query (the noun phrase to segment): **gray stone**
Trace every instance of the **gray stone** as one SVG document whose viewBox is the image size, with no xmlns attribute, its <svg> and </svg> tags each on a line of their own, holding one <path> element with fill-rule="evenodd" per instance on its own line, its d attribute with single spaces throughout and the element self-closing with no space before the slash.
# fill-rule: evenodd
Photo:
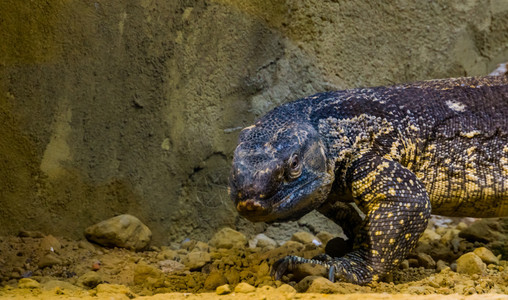
<svg viewBox="0 0 508 300">
<path fill-rule="evenodd" d="M 225 248 L 227 249 L 244 247 L 247 243 L 247 239 L 244 234 L 230 228 L 226 227 L 218 231 L 212 238 L 209 243 L 212 246 L 218 248 Z"/>
<path fill-rule="evenodd" d="M 86 228 L 85 232 L 85 236 L 88 240 L 107 247 L 116 247 L 125 248 L 133 250 L 141 250 L 146 248 L 150 242 L 151 238 L 151 230 L 138 219 L 132 215 L 124 214 L 106 220 Z"/>
<path fill-rule="evenodd" d="M 436 263 L 433 258 L 429 255 L 425 253 L 418 253 L 417 256 L 418 264 L 426 269 L 435 269 L 436 267 Z"/>
<path fill-rule="evenodd" d="M 440 242 L 444 245 L 448 245 L 457 237 L 460 232 L 460 230 L 456 229 L 448 229 L 442 236 L 440 240 Z"/>
<path fill-rule="evenodd" d="M 449 267 L 447 263 L 446 262 L 442 260 L 438 260 L 438 262 L 436 264 L 436 271 L 439 272 L 440 272 L 445 269 Z"/>
<path fill-rule="evenodd" d="M 485 263 L 473 252 L 470 252 L 463 255 L 457 259 L 457 272 L 470 275 L 476 274 L 480 275 L 484 275 L 487 268 Z"/>
<path fill-rule="evenodd" d="M 249 240 L 249 247 L 252 248 L 258 247 L 261 248 L 267 248 L 272 249 L 276 247 L 277 246 L 277 242 L 264 234 L 257 234 L 253 239 Z"/>
<path fill-rule="evenodd" d="M 480 242 L 485 243 L 507 239 L 501 232 L 503 231 L 503 225 L 501 221 L 503 219 L 480 219 L 461 231 L 460 230 L 459 236 L 471 242 Z"/>
</svg>

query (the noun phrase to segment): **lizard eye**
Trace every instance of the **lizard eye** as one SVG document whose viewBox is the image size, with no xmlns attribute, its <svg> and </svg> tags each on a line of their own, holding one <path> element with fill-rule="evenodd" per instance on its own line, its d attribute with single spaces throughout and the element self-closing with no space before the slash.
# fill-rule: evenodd
<svg viewBox="0 0 508 300">
<path fill-rule="evenodd" d="M 302 172 L 302 168 L 299 156 L 297 154 L 293 154 L 289 159 L 288 161 L 289 169 L 289 175 L 292 179 L 296 178 L 300 176 Z"/>
</svg>

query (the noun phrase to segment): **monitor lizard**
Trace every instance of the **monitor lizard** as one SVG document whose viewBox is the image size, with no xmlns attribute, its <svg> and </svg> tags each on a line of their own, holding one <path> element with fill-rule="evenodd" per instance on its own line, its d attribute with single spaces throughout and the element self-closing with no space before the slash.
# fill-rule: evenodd
<svg viewBox="0 0 508 300">
<path fill-rule="evenodd" d="M 270 222 L 296 219 L 315 209 L 342 226 L 354 244 L 351 252 L 339 257 L 322 256 L 312 260 L 290 255 L 274 264 L 273 271 L 277 280 L 295 264 L 311 262 L 323 265 L 328 269 L 330 279 L 360 284 L 369 283 L 398 265 L 415 246 L 426 226 L 431 213 L 450 216 L 492 217 L 508 215 L 508 76 L 488 76 L 487 77 L 444 79 L 381 87 L 354 89 L 321 93 L 281 105 L 277 107 L 241 131 L 234 155 L 229 187 L 230 196 L 240 214 L 253 222 Z M 353 201 L 365 215 L 363 221 L 350 205 Z"/>
</svg>

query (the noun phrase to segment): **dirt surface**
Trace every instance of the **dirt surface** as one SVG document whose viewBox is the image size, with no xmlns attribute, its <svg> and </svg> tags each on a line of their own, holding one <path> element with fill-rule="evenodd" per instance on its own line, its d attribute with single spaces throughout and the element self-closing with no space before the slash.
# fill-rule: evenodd
<svg viewBox="0 0 508 300">
<path fill-rule="evenodd" d="M 324 243 L 318 238 L 307 232 L 297 233 L 281 246 L 263 244 L 263 247 L 249 247 L 245 244 L 247 240 L 243 234 L 230 229 L 223 229 L 208 243 L 191 240 L 184 241 L 177 250 L 166 247 L 151 247 L 148 251 L 137 252 L 116 248 L 104 248 L 84 240 L 80 241 L 45 236 L 38 232 L 23 232 L 17 237 L 9 236 L 0 238 L 0 265 L 0 297 L 65 298 L 113 297 L 126 299 L 136 297 L 156 299 L 170 296 L 175 299 L 241 298 L 248 299 L 313 299 L 323 294 L 334 294 L 328 299 L 360 299 L 367 296 L 376 299 L 385 299 L 394 295 L 403 300 L 408 294 L 418 296 L 430 295 L 421 299 L 434 299 L 439 295 L 448 295 L 455 300 L 470 295 L 482 295 L 482 299 L 505 299 L 508 292 L 508 263 L 504 248 L 496 248 L 495 241 L 472 242 L 475 227 L 487 226 L 484 236 L 507 233 L 500 231 L 491 231 L 492 227 L 502 230 L 508 222 L 495 220 L 470 226 L 471 221 L 454 221 L 436 218 L 432 222 L 413 253 L 396 269 L 379 281 L 366 286 L 361 286 L 345 283 L 333 283 L 322 277 L 323 271 L 319 266 L 303 265 L 284 276 L 281 281 L 274 281 L 270 274 L 270 267 L 276 260 L 290 253 L 310 258 L 324 251 Z M 483 257 L 479 262 L 484 268 L 480 271 L 466 272 L 457 258 L 469 255 L 484 246 L 495 249 L 490 258 Z M 333 237 L 325 231 L 317 235 L 324 241 Z"/>
</svg>

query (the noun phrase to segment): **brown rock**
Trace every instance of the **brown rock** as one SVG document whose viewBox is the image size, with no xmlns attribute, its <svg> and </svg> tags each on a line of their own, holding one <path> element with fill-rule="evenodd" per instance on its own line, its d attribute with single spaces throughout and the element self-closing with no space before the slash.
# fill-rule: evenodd
<svg viewBox="0 0 508 300">
<path fill-rule="evenodd" d="M 201 251 L 194 251 L 189 253 L 182 258 L 182 261 L 189 269 L 194 270 L 200 269 L 202 267 L 207 263 L 211 261 L 211 256 L 209 253 Z"/>
<path fill-rule="evenodd" d="M 178 256 L 178 255 L 177 251 L 170 249 L 165 249 L 161 251 L 161 252 L 157 254 L 157 258 L 163 260 L 167 260 L 167 259 L 171 260 L 175 260 Z"/>
<path fill-rule="evenodd" d="M 496 257 L 490 250 L 485 247 L 479 247 L 481 248 L 477 248 L 472 252 L 474 253 L 486 264 L 492 264 L 499 265 L 499 258 Z"/>
<path fill-rule="evenodd" d="M 426 269 L 435 269 L 436 267 L 436 263 L 433 258 L 429 255 L 425 253 L 418 253 L 417 256 L 418 264 Z"/>
<path fill-rule="evenodd" d="M 229 284 L 234 285 L 236 285 L 240 280 L 240 276 L 239 272 L 235 269 L 234 268 L 230 268 L 230 269 L 226 271 L 224 275 L 226 278 Z"/>
<path fill-rule="evenodd" d="M 258 247 L 261 248 L 267 248 L 272 249 L 276 247 L 277 246 L 277 242 L 264 234 L 259 234 L 249 241 L 249 247 L 252 248 Z"/>
<path fill-rule="evenodd" d="M 292 235 L 291 240 L 294 241 L 299 242 L 305 245 L 309 244 L 313 244 L 317 246 L 321 245 L 321 241 L 315 236 L 313 234 L 303 231 L 299 231 L 301 232 L 297 232 Z"/>
<path fill-rule="evenodd" d="M 51 235 L 48 235 L 41 239 L 40 246 L 41 250 L 45 252 L 58 252 L 61 248 L 61 244 L 58 240 L 58 239 Z"/>
<path fill-rule="evenodd" d="M 92 288 L 96 287 L 98 284 L 102 283 L 102 279 L 100 275 L 97 272 L 91 271 L 88 272 L 79 277 L 78 282 L 87 287 Z"/>
<path fill-rule="evenodd" d="M 476 241 L 484 243 L 493 242 L 493 241 L 506 239 L 501 232 L 503 228 L 501 222 L 497 219 L 480 219 L 475 222 L 468 227 L 459 232 L 459 236 L 471 242 L 476 242 Z"/>
<path fill-rule="evenodd" d="M 235 287 L 234 292 L 237 293 L 251 293 L 256 291 L 256 288 L 253 286 L 245 282 L 241 282 Z"/>
<path fill-rule="evenodd" d="M 294 288 L 299 292 L 327 294 L 339 293 L 343 292 L 343 288 L 333 283 L 327 279 L 323 277 L 317 276 L 308 276 L 298 283 Z"/>
<path fill-rule="evenodd" d="M 204 283 L 204 288 L 207 290 L 215 290 L 220 286 L 224 286 L 227 282 L 226 278 L 219 272 L 211 272 L 206 279 Z"/>
<path fill-rule="evenodd" d="M 441 238 L 441 236 L 433 230 L 427 228 L 422 234 L 421 238 L 420 236 L 420 241 L 428 243 L 430 243 Z"/>
<path fill-rule="evenodd" d="M 244 234 L 227 227 L 217 232 L 211 239 L 209 244 L 214 247 L 219 248 L 225 248 L 227 249 L 244 247 L 247 243 L 247 239 Z"/>
<path fill-rule="evenodd" d="M 53 253 L 50 253 L 46 255 L 42 257 L 41 257 L 38 263 L 38 267 L 41 268 L 50 267 L 54 265 L 59 265 L 63 263 L 63 262 L 57 255 Z"/>
<path fill-rule="evenodd" d="M 30 278 L 23 278 L 18 281 L 18 288 L 25 289 L 35 289 L 40 288 L 40 283 Z"/>
<path fill-rule="evenodd" d="M 82 240 L 78 242 L 78 246 L 79 248 L 87 250 L 91 252 L 91 253 L 95 253 L 96 249 L 95 249 L 94 245 L 89 242 L 85 240 Z"/>
<path fill-rule="evenodd" d="M 148 265 L 144 263 L 139 263 L 134 269 L 134 283 L 137 285 L 153 285 L 159 281 L 163 278 L 163 272 L 154 267 L 150 265 Z"/>
<path fill-rule="evenodd" d="M 458 259 L 457 260 L 457 272 L 460 273 L 472 275 L 475 274 L 483 275 L 486 271 L 486 265 L 475 253 L 471 252 L 470 252 L 463 255 Z"/>
<path fill-rule="evenodd" d="M 302 293 L 306 292 L 307 290 L 310 286 L 314 279 L 320 278 L 320 276 L 308 276 L 298 282 L 294 287 L 297 292 Z"/>
<path fill-rule="evenodd" d="M 278 291 L 285 293 L 296 293 L 297 291 L 291 285 L 287 284 L 283 284 L 277 288 L 277 292 Z"/>
<path fill-rule="evenodd" d="M 150 229 L 134 216 L 124 214 L 109 219 L 88 227 L 85 231 L 85 237 L 91 241 L 107 247 L 117 247 L 135 250 L 141 250 L 147 247 L 151 239 L 151 233 Z"/>
<path fill-rule="evenodd" d="M 49 280 L 51 281 L 44 282 L 42 285 L 42 289 L 47 290 L 53 290 L 57 288 L 59 289 L 74 290 L 79 290 L 80 288 L 68 282 L 63 281 L 59 280 Z"/>
<path fill-rule="evenodd" d="M 162 260 L 164 261 L 159 261 L 158 264 L 159 267 L 163 273 L 171 273 L 181 271 L 185 269 L 185 265 L 177 261 L 173 260 Z"/>
<path fill-rule="evenodd" d="M 436 264 L 436 271 L 439 272 L 440 272 L 446 268 L 448 268 L 448 264 L 444 261 L 442 260 L 438 260 L 438 262 Z"/>
</svg>

